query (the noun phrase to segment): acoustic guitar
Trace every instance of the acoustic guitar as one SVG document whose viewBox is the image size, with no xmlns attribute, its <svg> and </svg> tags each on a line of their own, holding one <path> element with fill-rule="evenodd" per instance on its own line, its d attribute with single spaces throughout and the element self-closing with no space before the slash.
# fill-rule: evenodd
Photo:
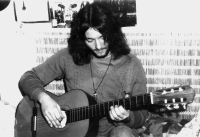
<svg viewBox="0 0 200 137">
<path fill-rule="evenodd" d="M 17 108 L 16 112 L 15 133 L 15 137 L 35 137 L 33 136 L 42 137 L 93 137 L 97 134 L 98 130 L 98 122 L 100 117 L 107 116 L 111 106 L 116 105 L 122 105 L 126 109 L 134 109 L 146 106 L 151 107 L 152 104 L 163 105 L 167 107 L 173 106 L 176 107 L 180 105 L 186 107 L 187 104 L 192 102 L 194 98 L 195 94 L 194 90 L 188 85 L 184 86 L 180 86 L 162 89 L 149 93 L 121 99 L 97 104 L 94 98 L 81 90 L 73 90 L 69 91 L 61 96 L 57 96 L 49 92 L 46 93 L 51 96 L 60 106 L 63 112 L 66 117 L 67 118 L 60 123 L 64 126 L 61 128 L 50 127 L 43 115 L 41 111 L 40 105 L 31 100 L 26 96 L 21 100 Z"/>
</svg>

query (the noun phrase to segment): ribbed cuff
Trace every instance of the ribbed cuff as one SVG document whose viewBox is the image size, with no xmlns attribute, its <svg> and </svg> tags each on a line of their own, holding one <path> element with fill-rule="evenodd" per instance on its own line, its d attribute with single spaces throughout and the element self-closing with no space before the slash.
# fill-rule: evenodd
<svg viewBox="0 0 200 137">
<path fill-rule="evenodd" d="M 31 95 L 30 98 L 35 101 L 38 101 L 38 95 L 42 92 L 44 92 L 44 89 L 42 88 L 38 88 L 34 90 Z"/>
<path fill-rule="evenodd" d="M 123 120 L 118 122 L 119 121 L 115 121 L 114 124 L 116 126 L 124 125 L 131 126 L 134 122 L 134 114 L 131 110 L 130 113 L 129 117 Z"/>
<path fill-rule="evenodd" d="M 133 128 L 137 128 L 142 127 L 142 126 L 145 122 L 148 117 L 148 111 L 146 110 L 140 110 L 138 111 L 130 111 L 130 115 L 128 119 L 125 119 L 125 121 L 115 122 L 114 121 L 114 125 L 118 126 L 121 125 L 127 125 L 129 127 Z"/>
</svg>

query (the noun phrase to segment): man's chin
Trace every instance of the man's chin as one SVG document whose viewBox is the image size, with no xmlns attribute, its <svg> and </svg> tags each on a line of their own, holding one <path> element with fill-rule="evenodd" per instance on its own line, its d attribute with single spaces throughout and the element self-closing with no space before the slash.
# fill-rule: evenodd
<svg viewBox="0 0 200 137">
<path fill-rule="evenodd" d="M 108 56 L 109 52 L 106 52 L 106 53 L 102 55 L 97 55 L 99 54 L 93 53 L 93 54 L 95 57 L 101 59 L 99 58 L 104 58 Z"/>
<path fill-rule="evenodd" d="M 107 55 L 108 54 L 103 55 L 99 56 L 101 55 L 94 54 L 95 57 L 101 59 L 101 58 L 105 58 Z"/>
</svg>

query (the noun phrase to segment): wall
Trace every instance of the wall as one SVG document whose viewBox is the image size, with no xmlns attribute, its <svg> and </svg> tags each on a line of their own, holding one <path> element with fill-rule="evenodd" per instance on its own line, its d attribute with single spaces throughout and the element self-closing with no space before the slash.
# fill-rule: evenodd
<svg viewBox="0 0 200 137">
<path fill-rule="evenodd" d="M 198 17 L 200 12 L 200 8 L 199 7 L 200 1 L 198 0 L 137 0 L 137 8 L 138 20 L 138 24 L 137 28 L 141 30 L 153 30 L 160 31 L 165 30 L 170 31 L 187 31 L 196 30 L 199 28 L 200 20 Z"/>
<path fill-rule="evenodd" d="M 126 31 L 130 41 L 133 39 L 136 41 L 141 42 L 141 40 L 147 41 L 152 39 L 156 40 L 167 41 L 174 41 L 177 39 L 183 42 L 187 42 L 188 38 L 191 40 L 199 40 L 200 26 L 200 20 L 199 18 L 200 8 L 198 7 L 200 3 L 199 0 L 137 0 L 137 16 L 138 22 L 136 26 L 131 28 L 129 27 L 123 29 L 124 33 Z M 0 11 L 0 58 L 1 65 L 0 70 L 0 91 L 1 99 L 8 102 L 12 106 L 16 107 L 18 103 L 22 97 L 18 89 L 18 81 L 20 77 L 26 70 L 30 69 L 37 64 L 36 60 L 37 55 L 35 45 L 35 38 L 40 37 L 35 35 L 34 31 L 39 32 L 43 32 L 48 31 L 48 28 L 50 28 L 50 24 L 44 24 L 24 25 L 22 30 L 20 29 L 19 24 L 15 22 L 13 9 L 12 0 L 10 4 L 4 11 Z M 0 101 L 0 107 L 3 111 L 0 116 L 3 119 L 0 119 L 0 136 L 6 136 L 13 137 L 13 127 L 9 126 L 14 124 L 14 112 L 12 107 L 10 108 L 1 105 Z M 194 109 L 198 110 L 197 106 L 199 101 L 199 74 L 194 76 L 194 72 L 199 72 L 199 67 L 194 65 L 186 67 L 191 69 L 193 73 L 192 77 L 194 80 L 190 82 L 195 89 L 198 94 L 198 98 L 195 99 L 196 104 L 195 102 L 192 106 L 195 108 L 189 113 L 193 113 Z M 151 47 L 143 43 L 144 48 L 140 47 L 135 43 L 133 43 L 131 48 L 136 49 L 135 46 L 140 49 L 133 51 L 143 60 L 148 57 L 142 55 L 149 53 L 148 51 Z M 163 81 L 158 78 L 157 77 L 157 81 L 163 83 L 167 85 L 173 85 L 174 80 L 178 78 L 183 78 L 183 82 L 187 83 L 187 75 L 181 76 L 183 77 L 175 76 L 173 78 L 173 73 L 171 73 L 170 78 L 172 78 L 172 82 L 170 84 L 167 80 Z M 196 58 L 195 56 L 199 57 L 199 48 L 200 44 L 196 43 L 197 44 L 192 46 L 192 50 L 195 52 L 194 56 L 187 56 L 192 59 Z M 163 52 L 165 47 L 170 45 L 164 44 L 156 49 L 154 48 L 155 53 L 159 53 L 159 50 Z M 191 48 L 188 44 L 186 47 L 181 47 L 181 50 L 188 55 L 186 50 Z M 150 84 L 152 90 L 161 85 L 158 84 Z M 171 46 L 173 50 L 178 50 L 176 46 L 178 46 L 173 43 L 169 46 Z M 171 58 L 169 52 L 165 52 L 165 58 Z M 144 64 L 146 71 L 149 66 Z M 5 119 L 5 117 L 9 117 L 10 116 L 9 120 Z M 49 32 L 56 31 L 51 29 L 50 29 Z M 165 51 L 169 51 L 172 49 L 169 48 Z M 160 55 L 160 60 L 164 59 Z M 153 77 L 153 75 L 149 75 L 149 78 Z M 188 77 L 189 81 L 190 81 L 191 77 Z M 153 34 L 153 37 L 149 36 Z M 158 66 L 161 68 L 164 66 Z M 182 56 L 178 59 L 180 60 Z M 168 66 L 167 62 L 165 62 Z"/>
<path fill-rule="evenodd" d="M 21 24 L 20 22 L 15 22 L 13 4 L 13 0 L 11 0 L 11 1 L 8 7 L 2 11 L 0 11 L 0 36 L 1 42 L 0 46 L 1 50 L 0 59 L 1 64 L 0 71 L 0 93 L 1 99 L 10 103 L 11 105 L 16 106 L 21 99 L 22 97 L 18 89 L 18 82 L 21 75 L 27 70 L 32 68 L 34 64 L 33 62 L 35 61 L 34 54 L 34 46 L 33 46 L 31 41 L 32 41 L 31 37 L 29 36 L 24 35 L 24 31 L 30 28 L 30 31 L 35 30 L 31 28 L 49 28 L 50 28 L 51 24 L 43 24 L 27 25 L 23 25 L 22 29 L 20 28 Z"/>
<path fill-rule="evenodd" d="M 30 32 L 32 27 L 34 30 L 41 29 L 40 25 L 24 25 L 24 29 L 19 29 L 19 24 L 15 23 L 14 17 L 12 1 L 11 1 L 10 5 L 3 11 L 0 12 L 0 16 L 1 20 L 0 25 L 1 47 L 1 51 L 4 51 L 0 55 L 0 61 L 2 65 L 0 72 L 1 77 L 0 82 L 0 88 L 1 98 L 7 101 L 16 106 L 18 101 L 21 99 L 21 95 L 19 93 L 17 84 L 20 77 L 26 70 L 31 68 L 35 59 L 34 57 L 29 55 L 34 55 L 34 48 L 31 44 L 29 37 L 25 38 L 22 31 L 30 30 Z M 138 22 L 136 27 L 128 28 L 124 28 L 124 30 L 128 29 L 129 31 L 142 32 L 188 32 L 198 31 L 200 26 L 200 21 L 198 18 L 200 12 L 198 6 L 200 2 L 197 0 L 137 0 L 137 14 Z"/>
</svg>

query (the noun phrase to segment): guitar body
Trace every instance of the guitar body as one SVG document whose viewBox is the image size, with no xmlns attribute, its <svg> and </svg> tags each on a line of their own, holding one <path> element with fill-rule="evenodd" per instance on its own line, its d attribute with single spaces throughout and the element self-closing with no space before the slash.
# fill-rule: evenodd
<svg viewBox="0 0 200 137">
<path fill-rule="evenodd" d="M 37 108 L 37 111 L 36 126 L 34 126 L 33 121 L 34 117 L 33 117 L 35 112 L 33 110 L 34 106 L 34 101 L 30 100 L 28 96 L 25 96 L 20 102 L 17 108 L 16 114 L 15 119 L 16 117 L 15 130 L 15 137 L 32 137 L 34 132 L 33 131 L 34 127 L 37 127 L 36 128 L 36 132 L 35 132 L 37 137 L 92 137 L 96 135 L 98 131 L 98 118 L 92 119 L 87 119 L 70 123 L 66 123 L 64 127 L 62 128 L 58 128 L 50 127 L 45 119 L 42 114 L 41 109 L 40 107 Z M 68 92 L 61 96 L 56 96 L 53 94 L 49 92 L 46 93 L 51 96 L 60 106 L 63 111 L 66 110 L 82 107 L 91 105 L 96 103 L 96 101 L 90 96 L 85 93 L 81 90 L 72 90 Z M 37 106 L 40 106 L 38 103 Z"/>
<path fill-rule="evenodd" d="M 108 102 L 104 102 L 97 104 L 94 98 L 90 96 L 81 90 L 72 90 L 68 92 L 61 96 L 56 96 L 49 92 L 45 92 L 49 95 L 59 104 L 62 110 L 66 114 L 67 118 L 66 122 L 64 121 L 64 128 L 58 128 L 50 127 L 45 119 L 42 114 L 41 110 L 40 105 L 36 103 L 37 109 L 35 109 L 34 101 L 30 100 L 26 95 L 19 104 L 16 113 L 15 133 L 15 137 L 95 137 L 98 131 L 99 123 L 99 118 L 106 115 L 109 111 L 111 106 L 116 106 L 114 105 L 122 106 L 126 109 L 133 110 L 136 108 L 144 106 L 148 106 L 152 104 L 164 105 L 168 108 L 173 105 L 177 109 L 181 104 L 185 110 L 186 104 L 192 102 L 195 96 L 195 92 L 190 86 L 186 85 L 187 86 L 182 86 L 167 88 L 146 94 L 142 94 L 128 98 L 110 101 Z"/>
</svg>

